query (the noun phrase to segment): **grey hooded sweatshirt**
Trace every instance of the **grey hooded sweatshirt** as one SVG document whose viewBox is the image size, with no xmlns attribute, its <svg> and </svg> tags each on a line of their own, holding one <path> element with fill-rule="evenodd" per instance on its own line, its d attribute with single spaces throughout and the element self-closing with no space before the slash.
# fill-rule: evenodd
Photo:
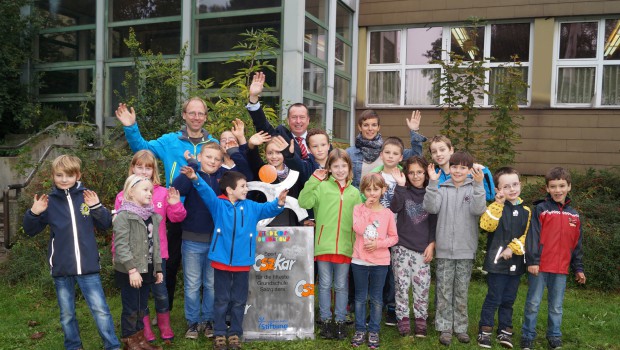
<svg viewBox="0 0 620 350">
<path fill-rule="evenodd" d="M 439 185 L 437 181 L 430 180 L 424 197 L 423 208 L 431 214 L 438 214 L 438 219 L 436 233 L 436 258 L 453 259 L 474 259 L 478 243 L 479 225 L 479 218 L 486 210 L 485 190 L 483 183 L 476 182 L 468 177 L 460 187 L 456 187 L 451 178 Z"/>
</svg>

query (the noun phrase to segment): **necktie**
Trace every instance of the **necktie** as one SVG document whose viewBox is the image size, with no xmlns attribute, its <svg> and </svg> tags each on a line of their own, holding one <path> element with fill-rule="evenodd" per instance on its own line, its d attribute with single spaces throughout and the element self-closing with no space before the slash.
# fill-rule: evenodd
<svg viewBox="0 0 620 350">
<path fill-rule="evenodd" d="M 296 140 L 301 150 L 301 155 L 302 159 L 307 159 L 308 157 L 308 152 L 303 142 L 303 138 L 301 137 L 295 137 Z"/>
</svg>

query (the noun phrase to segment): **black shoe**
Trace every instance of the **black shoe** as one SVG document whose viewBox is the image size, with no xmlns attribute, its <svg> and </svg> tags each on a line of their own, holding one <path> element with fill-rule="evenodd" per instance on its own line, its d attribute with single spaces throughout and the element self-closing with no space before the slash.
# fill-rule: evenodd
<svg viewBox="0 0 620 350">
<path fill-rule="evenodd" d="M 548 343 L 551 349 L 560 349 L 562 346 L 562 341 L 560 337 L 547 337 Z"/>
<path fill-rule="evenodd" d="M 477 337 L 477 341 L 479 346 L 483 348 L 488 348 L 489 350 L 492 346 L 491 341 L 492 332 L 492 328 L 487 326 L 483 326 L 480 331 Z"/>
<path fill-rule="evenodd" d="M 397 320 L 395 312 L 395 310 L 388 309 L 387 313 L 386 314 L 385 325 L 390 326 L 396 326 L 397 324 Z"/>
<path fill-rule="evenodd" d="M 522 350 L 533 350 L 534 348 L 533 343 L 534 345 L 534 341 L 528 339 L 522 338 L 520 342 L 520 346 Z"/>
<path fill-rule="evenodd" d="M 320 336 L 325 339 L 334 339 L 334 326 L 332 321 L 330 320 L 323 320 L 321 325 L 320 328 Z"/>
<path fill-rule="evenodd" d="M 333 333 L 335 338 L 339 340 L 342 340 L 347 338 L 347 328 L 346 323 L 341 321 L 336 321 L 338 322 L 334 322 L 334 331 Z"/>
<path fill-rule="evenodd" d="M 502 347 L 512 349 L 513 347 L 512 334 L 513 336 L 512 329 L 508 328 L 509 329 L 501 330 L 500 332 L 497 336 L 497 340 L 500 344 Z"/>
</svg>

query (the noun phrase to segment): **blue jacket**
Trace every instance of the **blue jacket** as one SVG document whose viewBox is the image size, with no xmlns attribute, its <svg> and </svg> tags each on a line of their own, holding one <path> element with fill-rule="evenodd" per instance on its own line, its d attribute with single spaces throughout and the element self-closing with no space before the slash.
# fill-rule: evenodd
<svg viewBox="0 0 620 350">
<path fill-rule="evenodd" d="M 483 171 L 484 177 L 483 181 L 485 192 L 486 201 L 495 201 L 495 187 L 493 179 L 493 175 L 487 167 L 483 167 Z M 450 174 L 446 174 L 440 167 L 436 167 L 435 171 L 440 174 L 439 185 L 440 185 L 447 180 L 451 178 Z M 468 178 L 472 178 L 472 176 L 468 174 Z"/>
<path fill-rule="evenodd" d="M 242 200 L 232 203 L 224 196 L 217 197 L 215 193 L 202 178 L 198 178 L 192 182 L 198 193 L 213 215 L 215 229 L 209 253 L 210 260 L 231 266 L 250 266 L 254 263 L 255 255 L 256 226 L 259 220 L 274 217 L 281 213 L 284 207 L 278 206 L 278 199 L 265 203 L 258 203 L 251 200 Z"/>
<path fill-rule="evenodd" d="M 141 136 L 137 123 L 124 128 L 125 135 L 130 147 L 134 153 L 140 150 L 150 150 L 159 159 L 163 162 L 165 170 L 165 182 L 169 187 L 175 178 L 180 174 L 180 167 L 187 165 L 184 154 L 188 149 L 195 158 L 200 151 L 203 144 L 210 142 L 219 142 L 203 129 L 203 141 L 195 145 L 190 141 L 186 129 L 184 125 L 179 131 L 165 134 L 155 140 L 147 141 Z"/>
<path fill-rule="evenodd" d="M 48 261 L 53 277 L 81 275 L 96 273 L 100 272 L 99 253 L 94 228 L 105 230 L 112 226 L 112 221 L 110 211 L 100 204 L 90 207 L 84 202 L 83 193 L 85 189 L 79 181 L 73 187 L 67 190 L 61 190 L 55 187 L 49 195 L 49 200 L 47 209 L 39 215 L 34 215 L 30 209 L 24 214 L 23 225 L 25 233 L 30 236 L 34 236 L 39 233 L 48 225 L 50 226 L 50 239 L 48 245 Z"/>
<path fill-rule="evenodd" d="M 353 165 L 353 176 L 352 185 L 358 189 L 361 181 L 362 167 L 363 163 L 362 152 L 357 146 L 352 146 L 348 148 L 347 147 L 346 151 L 350 157 Z M 415 155 L 422 156 L 422 143 L 428 139 L 426 137 L 410 129 L 410 133 L 411 149 L 405 149 L 403 153 L 403 161 Z"/>
</svg>

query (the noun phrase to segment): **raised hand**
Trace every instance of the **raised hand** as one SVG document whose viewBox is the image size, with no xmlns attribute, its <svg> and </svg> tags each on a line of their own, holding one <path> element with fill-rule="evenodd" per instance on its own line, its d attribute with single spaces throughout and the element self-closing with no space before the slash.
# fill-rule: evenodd
<svg viewBox="0 0 620 350">
<path fill-rule="evenodd" d="M 495 196 L 495 202 L 501 205 L 503 205 L 505 202 L 505 194 L 504 196 L 503 191 L 504 190 L 498 189 Z"/>
<path fill-rule="evenodd" d="M 84 201 L 88 206 L 92 206 L 97 204 L 100 202 L 98 197 L 96 193 L 93 191 L 89 190 L 85 190 L 83 195 L 84 197 Z"/>
<path fill-rule="evenodd" d="M 36 193 L 34 196 L 34 200 L 33 205 L 31 208 L 31 212 L 36 215 L 40 215 L 42 213 L 46 210 L 47 210 L 48 204 L 49 198 L 48 200 L 48 195 L 44 194 L 42 194 L 39 198 L 37 194 Z"/>
<path fill-rule="evenodd" d="M 279 152 L 283 152 L 288 146 L 290 151 L 291 147 L 292 148 L 294 153 L 294 147 L 292 139 L 290 146 L 285 139 L 281 136 L 276 136 L 271 141 L 274 146 Z"/>
<path fill-rule="evenodd" d="M 193 159 L 194 157 L 189 150 L 186 150 L 184 153 L 184 158 L 187 160 Z"/>
<path fill-rule="evenodd" d="M 176 189 L 173 187 L 168 188 L 167 203 L 170 205 L 174 205 L 180 202 L 180 192 Z"/>
<path fill-rule="evenodd" d="M 237 140 L 238 144 L 242 144 L 246 143 L 246 139 L 244 133 L 245 132 L 244 123 L 241 119 L 237 118 L 236 119 L 232 121 L 233 125 L 231 131 Z"/>
<path fill-rule="evenodd" d="M 484 176 L 484 175 L 481 169 L 473 168 L 472 168 L 470 172 L 474 180 L 479 183 L 482 183 Z"/>
<path fill-rule="evenodd" d="M 254 103 L 258 102 L 258 99 L 263 90 L 265 81 L 265 76 L 263 72 L 258 72 L 252 77 L 252 82 L 248 90 L 249 90 L 249 102 Z"/>
<path fill-rule="evenodd" d="M 191 180 L 193 180 L 197 179 L 197 176 L 195 172 L 192 167 L 187 166 L 183 166 L 180 171 L 181 173 L 182 174 L 186 176 Z"/>
<path fill-rule="evenodd" d="M 283 206 L 285 205 L 286 198 L 289 190 L 287 189 L 283 189 L 278 196 L 278 205 L 282 207 Z"/>
<path fill-rule="evenodd" d="M 410 119 L 406 119 L 407 124 L 410 130 L 416 131 L 417 132 L 419 130 L 420 126 L 421 116 L 421 112 L 418 110 L 416 110 L 412 112 Z"/>
<path fill-rule="evenodd" d="M 433 164 L 429 164 L 428 168 L 427 168 L 429 176 L 429 179 L 432 180 L 436 181 L 439 180 L 440 174 L 435 171 L 435 165 Z"/>
<path fill-rule="evenodd" d="M 316 169 L 313 173 L 313 175 L 322 181 L 326 179 L 328 171 L 327 169 Z"/>
<path fill-rule="evenodd" d="M 264 131 L 261 131 L 257 133 L 253 135 L 252 135 L 248 141 L 248 147 L 252 149 L 257 146 L 259 146 L 264 143 L 269 142 L 271 139 L 271 135 Z"/>
<path fill-rule="evenodd" d="M 401 169 L 395 168 L 392 171 L 392 175 L 399 186 L 405 186 L 406 184 L 406 177 L 402 171 L 399 170 Z"/>
<path fill-rule="evenodd" d="M 136 123 L 136 114 L 134 109 L 132 106 L 129 110 L 126 105 L 127 104 L 121 103 L 119 103 L 119 106 L 115 112 L 116 117 L 123 126 L 130 126 Z"/>
</svg>

